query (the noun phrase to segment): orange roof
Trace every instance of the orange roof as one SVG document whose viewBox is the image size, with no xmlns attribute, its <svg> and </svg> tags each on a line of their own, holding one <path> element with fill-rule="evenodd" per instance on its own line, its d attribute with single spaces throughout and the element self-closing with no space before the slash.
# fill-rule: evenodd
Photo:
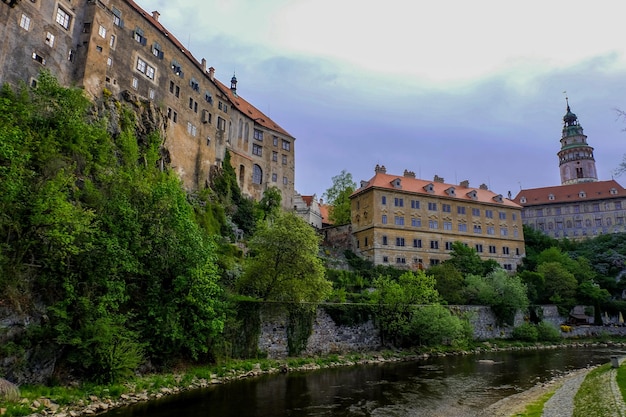
<svg viewBox="0 0 626 417">
<path fill-rule="evenodd" d="M 473 201 L 488 204 L 501 205 L 511 207 L 517 207 L 522 208 L 518 204 L 489 190 L 460 185 L 447 184 L 447 183 L 418 179 L 408 176 L 385 174 L 387 173 L 377 172 L 374 177 L 353 193 L 351 198 L 372 188 L 385 189 L 396 192 L 400 191 L 408 193 L 429 196 L 437 196 L 460 200 Z"/>
<path fill-rule="evenodd" d="M 325 224 L 333 224 L 333 223 L 329 218 L 329 210 L 330 206 L 325 204 L 320 204 L 320 212 L 322 219 L 322 223 Z"/>
<path fill-rule="evenodd" d="M 587 182 L 582 183 L 521 190 L 516 196 L 513 201 L 523 206 L 527 206 L 547 204 L 561 204 L 565 202 L 579 202 L 599 200 L 614 198 L 623 198 L 626 194 L 626 190 L 614 180 L 605 181 Z M 522 203 L 522 199 L 526 200 Z"/>
<path fill-rule="evenodd" d="M 314 196 L 303 196 L 305 195 L 301 196 L 301 197 L 307 206 L 310 207 L 312 203 L 313 199 Z"/>
<path fill-rule="evenodd" d="M 235 93 L 228 87 L 216 79 L 214 81 L 218 88 L 222 91 L 241 113 L 253 120 L 254 122 L 266 128 L 280 133 L 293 138 L 289 133 L 282 128 L 267 116 L 244 99 Z"/>
</svg>

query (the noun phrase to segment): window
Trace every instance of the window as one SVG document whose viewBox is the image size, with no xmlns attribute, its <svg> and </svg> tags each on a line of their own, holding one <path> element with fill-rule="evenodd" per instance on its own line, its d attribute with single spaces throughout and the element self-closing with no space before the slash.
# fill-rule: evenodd
<svg viewBox="0 0 626 417">
<path fill-rule="evenodd" d="M 397 257 L 396 259 L 396 263 L 399 264 L 404 264 L 406 263 L 406 259 L 403 257 Z"/>
<path fill-rule="evenodd" d="M 287 185 L 288 183 L 288 178 L 285 176 L 283 176 L 283 185 Z"/>
<path fill-rule="evenodd" d="M 131 84 L 134 89 L 137 89 L 138 87 L 138 80 L 135 76 L 134 78 L 133 76 Z"/>
<path fill-rule="evenodd" d="M 396 246 L 405 246 L 405 239 L 402 237 L 397 237 L 396 240 Z"/>
<path fill-rule="evenodd" d="M 403 198 L 396 198 L 398 197 L 394 198 L 394 206 L 399 207 L 403 207 Z"/>
<path fill-rule="evenodd" d="M 381 220 L 382 224 L 387 224 L 387 215 L 382 215 Z"/>
<path fill-rule="evenodd" d="M 145 74 L 149 79 L 153 80 L 155 76 L 155 70 L 152 66 L 148 65 L 146 69 L 146 73 Z"/>
<path fill-rule="evenodd" d="M 102 39 L 106 38 L 106 28 L 104 26 L 100 25 L 99 26 L 98 33 L 100 37 L 104 38 Z"/>
<path fill-rule="evenodd" d="M 187 127 L 187 131 L 190 135 L 195 136 L 197 135 L 197 129 L 195 125 L 194 125 L 190 122 L 188 122 Z"/>
<path fill-rule="evenodd" d="M 175 75 L 180 76 L 178 77 L 182 78 L 184 77 L 184 73 L 180 64 L 175 60 L 173 60 L 170 65 L 170 67 Z"/>
<path fill-rule="evenodd" d="M 382 243 L 383 245 L 387 245 L 388 243 L 387 236 L 382 236 Z"/>
<path fill-rule="evenodd" d="M 225 119 L 222 118 L 218 116 L 217 123 L 217 129 L 221 131 L 224 131 L 225 129 Z"/>
<path fill-rule="evenodd" d="M 414 209 L 419 209 L 420 207 L 420 202 L 417 200 L 411 200 L 411 208 Z"/>
<path fill-rule="evenodd" d="M 516 213 L 512 213 L 512 220 L 515 221 L 517 220 L 517 215 Z"/>
<path fill-rule="evenodd" d="M 56 18 L 56 22 L 61 25 L 64 29 L 68 30 L 70 27 L 71 20 L 71 16 L 64 9 L 59 6 L 57 10 Z"/>
<path fill-rule="evenodd" d="M 114 49 L 115 47 L 116 38 L 115 35 L 111 35 L 110 38 L 110 43 L 109 41 L 110 47 Z"/>
<path fill-rule="evenodd" d="M 253 138 L 259 141 L 263 141 L 263 131 L 256 129 L 254 129 L 253 134 Z M 222 104 L 221 101 L 220 104 Z"/>
<path fill-rule="evenodd" d="M 430 243 L 430 248 L 433 249 L 437 249 L 439 248 L 438 241 L 434 240 L 431 240 Z"/>
<path fill-rule="evenodd" d="M 483 245 L 481 244 L 476 244 L 475 247 L 476 252 L 481 253 L 483 252 Z"/>
<path fill-rule="evenodd" d="M 502 252 L 504 255 L 508 255 L 509 253 L 509 247 L 504 247 L 502 248 Z"/>
<path fill-rule="evenodd" d="M 262 156 L 262 146 L 256 145 L 258 144 L 253 144 L 253 148 L 252 152 L 253 154 L 258 156 Z"/>
<path fill-rule="evenodd" d="M 592 206 L 592 210 L 593 212 L 597 212 L 600 211 L 600 207 L 599 203 L 594 203 Z"/>
<path fill-rule="evenodd" d="M 495 228 L 492 226 L 488 226 L 487 229 L 487 234 L 490 235 L 494 235 L 495 233 Z"/>
<path fill-rule="evenodd" d="M 437 211 L 437 203 L 431 202 L 429 202 L 428 205 L 428 210 L 435 211 Z"/>
<path fill-rule="evenodd" d="M 496 246 L 492 245 L 489 245 L 489 253 L 491 254 L 495 254 L 496 252 Z"/>
<path fill-rule="evenodd" d="M 421 248 L 422 246 L 422 240 L 420 239 L 413 239 L 413 247 L 416 248 Z"/>
<path fill-rule="evenodd" d="M 467 232 L 467 224 L 464 223 L 460 223 L 458 226 L 459 233 L 460 232 Z"/>
<path fill-rule="evenodd" d="M 190 86 L 192 89 L 193 90 L 197 92 L 199 91 L 199 82 L 193 78 L 190 81 Z"/>
<path fill-rule="evenodd" d="M 394 221 L 395 225 L 403 226 L 404 224 L 404 217 L 400 216 L 395 216 Z"/>
<path fill-rule="evenodd" d="M 622 208 L 622 203 L 619 201 L 618 201 L 614 203 L 615 209 L 617 210 L 621 210 Z"/>
<path fill-rule="evenodd" d="M 500 229 L 501 235 L 502 236 L 508 236 L 508 229 L 506 228 L 502 228 Z"/>
<path fill-rule="evenodd" d="M 288 151 L 290 151 L 290 142 L 285 140 L 282 140 L 282 149 Z"/>
<path fill-rule="evenodd" d="M 488 218 L 493 218 L 493 211 L 491 210 L 485 210 L 485 217 Z"/>
<path fill-rule="evenodd" d="M 272 154 L 272 161 L 277 162 L 278 160 L 278 153 L 275 151 L 273 151 Z"/>
<path fill-rule="evenodd" d="M 432 229 L 437 229 L 438 227 L 438 221 L 436 220 L 429 220 L 429 228 Z"/>
<path fill-rule="evenodd" d="M 113 16 L 114 15 L 113 19 L 113 23 L 117 26 L 122 27 L 124 26 L 121 17 L 121 11 L 118 9 L 114 7 L 112 9 Z"/>
<path fill-rule="evenodd" d="M 282 155 L 282 164 L 285 165 L 286 165 L 288 160 L 287 155 Z"/>
<path fill-rule="evenodd" d="M 45 43 L 46 44 L 51 47 L 55 46 L 54 45 L 55 36 L 52 33 L 48 32 L 47 33 Z"/>
<path fill-rule="evenodd" d="M 147 40 L 144 36 L 144 33 L 142 29 L 138 28 L 136 28 L 134 32 L 133 30 L 133 36 L 134 40 L 141 44 L 143 46 L 145 46 L 147 44 Z"/>
<path fill-rule="evenodd" d="M 46 60 L 40 55 L 35 52 L 33 52 L 32 57 L 32 59 L 38 62 L 43 65 L 47 64 L 46 63 Z"/>
<path fill-rule="evenodd" d="M 260 166 L 256 164 L 254 164 L 253 167 L 253 183 L 256 184 L 262 184 L 262 170 Z"/>
<path fill-rule="evenodd" d="M 368 237 L 365 237 L 364 242 L 364 246 L 367 247 L 368 245 Z"/>
<path fill-rule="evenodd" d="M 205 101 L 210 104 L 214 103 L 213 102 L 212 96 L 208 91 L 206 92 L 205 93 Z"/>
<path fill-rule="evenodd" d="M 30 17 L 29 17 L 22 13 L 19 25 L 24 29 L 28 31 L 30 27 L 31 20 Z"/>
<path fill-rule="evenodd" d="M 386 205 L 386 196 L 382 196 L 381 200 L 381 204 L 384 205 Z"/>
<path fill-rule="evenodd" d="M 388 256 L 383 256 L 383 263 L 388 263 Z"/>
<path fill-rule="evenodd" d="M 447 212 L 450 213 L 451 211 L 451 205 L 447 204 L 442 204 L 442 210 L 443 212 Z"/>
<path fill-rule="evenodd" d="M 140 58 L 138 58 L 137 63 L 137 70 L 142 73 L 145 73 L 146 71 L 147 63 Z"/>
<path fill-rule="evenodd" d="M 277 175 L 278 174 L 274 173 L 272 175 L 272 182 L 277 182 Z"/>
<path fill-rule="evenodd" d="M 108 57 L 107 60 L 107 66 L 110 67 L 112 66 L 112 57 Z"/>
<path fill-rule="evenodd" d="M 278 139 L 278 137 L 274 135 L 273 138 L 273 146 L 278 146 L 279 137 Z"/>
<path fill-rule="evenodd" d="M 443 226 L 444 230 L 452 230 L 452 222 L 446 221 L 444 221 Z"/>
<path fill-rule="evenodd" d="M 457 206 L 457 214 L 461 214 L 464 215 L 466 214 L 466 210 L 465 206 Z"/>
<path fill-rule="evenodd" d="M 479 234 L 483 233 L 482 232 L 482 230 L 481 225 L 474 225 L 473 229 L 474 233 Z"/>
<path fill-rule="evenodd" d="M 475 216 L 480 216 L 480 209 L 476 208 L 472 208 L 472 215 Z"/>
<path fill-rule="evenodd" d="M 159 43 L 155 42 L 152 46 L 152 51 L 153 55 L 159 59 L 163 59 L 164 57 L 164 53 L 163 53 L 161 45 Z"/>
<path fill-rule="evenodd" d="M 414 227 L 421 227 L 421 219 L 417 218 L 412 218 L 411 221 L 411 226 Z"/>
<path fill-rule="evenodd" d="M 452 250 L 453 242 L 445 242 L 445 249 L 448 250 Z"/>
<path fill-rule="evenodd" d="M 506 212 L 499 212 L 499 219 L 502 220 L 506 220 Z M 559 208 L 559 213 L 557 214 L 560 214 L 560 210 Z"/>
<path fill-rule="evenodd" d="M 150 90 L 149 88 L 149 97 L 152 101 L 155 97 L 155 90 L 151 88 Z"/>
</svg>

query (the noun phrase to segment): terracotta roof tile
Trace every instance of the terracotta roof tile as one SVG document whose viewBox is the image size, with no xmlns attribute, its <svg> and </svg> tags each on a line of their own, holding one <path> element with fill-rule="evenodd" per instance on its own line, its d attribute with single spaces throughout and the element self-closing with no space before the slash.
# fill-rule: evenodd
<svg viewBox="0 0 626 417">
<path fill-rule="evenodd" d="M 388 174 L 379 172 L 362 187 L 356 190 L 352 195 L 355 196 L 370 188 L 379 188 L 418 194 L 454 198 L 459 200 L 474 201 L 482 203 L 487 203 L 512 207 L 517 207 L 521 208 L 518 204 L 504 197 L 489 190 L 439 182 L 431 181 L 409 177 Z M 394 186 L 397 179 L 400 181 L 399 188 Z M 427 191 L 428 188 L 432 188 L 432 192 Z"/>
<path fill-rule="evenodd" d="M 513 201 L 523 206 L 527 206 L 547 204 L 561 204 L 565 202 L 578 202 L 609 199 L 612 198 L 624 198 L 626 195 L 626 190 L 614 180 L 604 181 L 588 182 L 576 184 L 563 185 L 522 190 L 517 194 Z"/>
</svg>

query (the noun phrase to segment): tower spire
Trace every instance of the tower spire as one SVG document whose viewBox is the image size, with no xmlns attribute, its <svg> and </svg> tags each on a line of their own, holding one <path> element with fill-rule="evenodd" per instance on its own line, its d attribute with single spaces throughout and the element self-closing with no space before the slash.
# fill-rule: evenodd
<svg viewBox="0 0 626 417">
<path fill-rule="evenodd" d="M 583 134 L 583 129 L 578 120 L 577 116 L 571 110 L 567 94 L 566 96 L 566 113 L 563 117 L 563 127 L 561 141 L 561 148 L 558 153 L 561 181 L 562 185 L 597 181 L 597 175 L 594 156 L 593 155 L 593 148 L 587 144 L 587 136 Z"/>
</svg>

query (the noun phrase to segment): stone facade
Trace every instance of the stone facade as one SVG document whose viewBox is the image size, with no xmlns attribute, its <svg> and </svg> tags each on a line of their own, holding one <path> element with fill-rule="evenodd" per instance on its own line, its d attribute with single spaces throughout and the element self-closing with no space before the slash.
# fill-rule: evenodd
<svg viewBox="0 0 626 417">
<path fill-rule="evenodd" d="M 215 78 L 215 69 L 207 67 L 206 59 L 199 61 L 160 22 L 160 15 L 156 10 L 149 14 L 131 0 L 59 0 L 55 1 L 32 0 L 0 4 L 0 32 L 4 36 L 0 48 L 0 83 L 35 85 L 40 70 L 49 70 L 63 86 L 80 86 L 92 99 L 108 93 L 119 99 L 129 95 L 153 103 L 164 114 L 166 135 L 165 146 L 169 152 L 171 166 L 179 175 L 187 189 L 196 190 L 206 186 L 215 167 L 220 167 L 227 149 L 231 154 L 231 161 L 244 194 L 259 200 L 267 187 L 274 186 L 281 190 L 283 206 L 287 210 L 293 207 L 295 168 L 295 138 L 237 93 L 237 79 L 233 76 L 229 87 Z"/>
</svg>

